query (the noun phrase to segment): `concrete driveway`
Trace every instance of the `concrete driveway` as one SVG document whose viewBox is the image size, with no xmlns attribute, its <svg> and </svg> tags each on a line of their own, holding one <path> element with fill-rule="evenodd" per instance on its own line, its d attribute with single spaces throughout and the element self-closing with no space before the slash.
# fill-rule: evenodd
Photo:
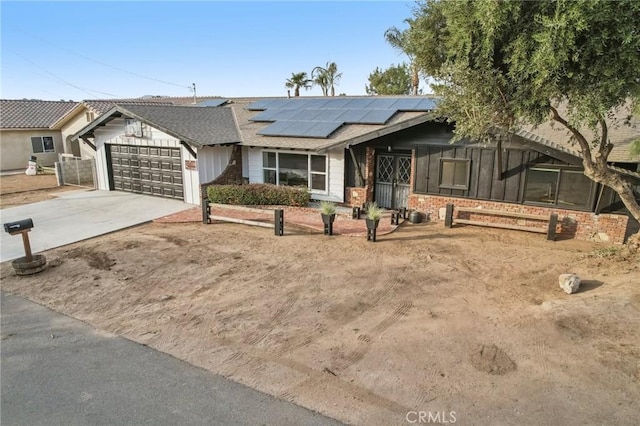
<svg viewBox="0 0 640 426">
<path fill-rule="evenodd" d="M 0 210 L 0 221 L 4 223 L 29 218 L 34 221 L 34 228 L 29 234 L 32 252 L 36 253 L 136 225 L 194 207 L 181 201 L 130 193 L 113 191 L 74 191 L 63 194 L 54 199 L 31 204 Z M 1 249 L 0 261 L 6 261 L 25 256 L 20 235 L 12 236 L 2 230 L 0 239 Z"/>
</svg>

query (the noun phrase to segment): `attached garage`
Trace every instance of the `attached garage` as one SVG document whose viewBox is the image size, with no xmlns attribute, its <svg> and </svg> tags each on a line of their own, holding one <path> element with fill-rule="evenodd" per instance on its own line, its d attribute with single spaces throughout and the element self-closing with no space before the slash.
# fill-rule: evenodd
<svg viewBox="0 0 640 426">
<path fill-rule="evenodd" d="M 99 190 L 117 190 L 176 199 L 192 204 L 199 204 L 201 199 L 200 183 L 210 182 L 221 174 L 231 162 L 232 146 L 241 142 L 233 112 L 227 107 L 148 105 L 117 105 L 71 137 L 81 140 L 95 150 L 97 181 Z"/>
<path fill-rule="evenodd" d="M 180 199 L 184 199 L 183 177 L 181 153 L 179 148 L 164 148 L 148 146 L 141 146 L 110 144 L 106 144 L 107 153 L 107 162 L 110 166 L 109 171 L 113 189 L 137 193 Z"/>
</svg>

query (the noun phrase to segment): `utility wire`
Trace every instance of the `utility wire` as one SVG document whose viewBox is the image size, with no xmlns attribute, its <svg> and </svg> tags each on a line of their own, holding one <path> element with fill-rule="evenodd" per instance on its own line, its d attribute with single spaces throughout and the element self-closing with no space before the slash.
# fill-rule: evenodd
<svg viewBox="0 0 640 426">
<path fill-rule="evenodd" d="M 37 67 L 42 71 L 56 79 L 94 98 L 98 99 L 99 98 L 90 92 L 102 94 L 116 98 L 119 96 L 108 93 L 97 91 L 80 87 L 71 83 L 43 68 L 42 69 L 40 65 L 29 59 L 12 49 L 6 48 L 10 51 L 19 57 L 31 64 Z"/>
<path fill-rule="evenodd" d="M 80 53 L 76 52 L 64 47 L 55 44 L 47 40 L 41 38 L 37 36 L 30 34 L 26 34 L 31 37 L 39 40 L 52 46 L 82 58 L 106 67 L 113 69 L 141 78 L 162 83 L 165 84 L 178 87 L 185 88 L 192 90 L 192 86 L 186 86 L 182 84 L 178 84 L 155 78 L 146 76 L 112 65 L 106 63 L 89 57 Z"/>
</svg>

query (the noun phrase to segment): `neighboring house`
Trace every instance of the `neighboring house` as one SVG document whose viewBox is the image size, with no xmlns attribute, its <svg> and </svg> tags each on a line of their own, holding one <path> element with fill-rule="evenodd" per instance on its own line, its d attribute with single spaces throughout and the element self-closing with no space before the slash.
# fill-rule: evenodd
<svg viewBox="0 0 640 426">
<path fill-rule="evenodd" d="M 30 156 L 36 156 L 39 165 L 50 166 L 59 159 L 57 155 L 64 152 L 63 138 L 59 129 L 51 128 L 52 125 L 76 106 L 78 102 L 68 101 L 14 100 L 0 100 L 0 171 L 4 171 L 26 169 Z"/>
<path fill-rule="evenodd" d="M 231 99 L 226 103 L 216 102 L 214 106 L 117 106 L 74 135 L 97 149 L 100 189 L 117 189 L 180 198 L 195 204 L 200 203 L 199 185 L 238 181 L 306 186 L 315 200 L 328 200 L 355 206 L 374 200 L 384 207 L 417 209 L 436 221 L 447 203 L 470 207 L 538 214 L 557 213 L 560 217 L 560 235 L 586 239 L 595 237 L 621 243 L 632 225 L 613 192 L 583 176 L 580 158 L 570 149 L 568 138 L 554 137 L 553 141 L 532 133 L 535 129 L 521 132 L 503 145 L 502 150 L 472 142 L 451 145 L 452 128 L 434 116 L 435 101 L 427 97 L 305 97 L 270 99 Z M 618 146 L 613 157 L 618 170 L 640 183 L 639 159 L 631 156 L 624 142 L 640 136 L 637 128 L 631 127 L 618 134 L 611 128 L 610 137 Z M 166 149 L 149 151 L 151 147 Z"/>
</svg>

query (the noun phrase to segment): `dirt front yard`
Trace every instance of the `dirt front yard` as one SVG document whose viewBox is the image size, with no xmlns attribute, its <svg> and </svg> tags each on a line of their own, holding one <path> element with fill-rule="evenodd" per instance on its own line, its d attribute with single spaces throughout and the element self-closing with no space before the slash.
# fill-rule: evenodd
<svg viewBox="0 0 640 426">
<path fill-rule="evenodd" d="M 41 174 L 33 176 L 28 176 L 25 174 L 0 176 L 0 209 L 47 200 L 53 198 L 55 193 L 73 190 L 78 190 L 78 187 L 66 186 L 58 187 L 56 176 L 52 174 Z"/>
<path fill-rule="evenodd" d="M 133 228 L 47 252 L 52 267 L 40 275 L 24 278 L 14 276 L 8 263 L 2 265 L 2 289 L 23 296 L 108 332 L 145 344 L 218 374 L 349 423 L 373 425 L 405 424 L 437 419 L 440 423 L 522 425 L 637 424 L 640 414 L 640 260 L 617 255 L 594 244 L 576 241 L 548 242 L 540 235 L 469 227 L 447 230 L 440 224 L 405 225 L 373 244 L 361 238 L 301 234 L 275 237 L 272 230 L 229 224 L 155 224 Z M 573 271 L 586 281 L 581 292 L 568 296 L 558 289 L 558 274 Z"/>
</svg>

